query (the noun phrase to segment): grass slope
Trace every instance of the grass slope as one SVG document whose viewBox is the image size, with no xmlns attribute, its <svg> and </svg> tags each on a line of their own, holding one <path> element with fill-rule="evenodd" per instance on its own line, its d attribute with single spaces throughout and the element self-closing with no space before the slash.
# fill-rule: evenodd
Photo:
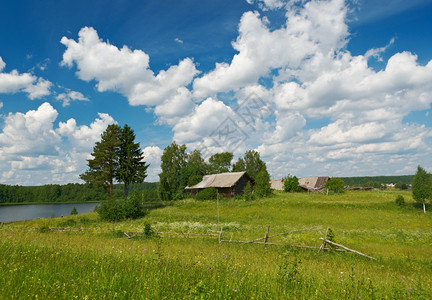
<svg viewBox="0 0 432 300">
<path fill-rule="evenodd" d="M 44 219 L 3 225 L 0 231 L 1 270 L 0 283 L 0 299 L 40 298 L 61 299 L 255 299 L 374 299 L 378 298 L 399 299 L 430 299 L 432 295 L 432 217 L 414 208 L 410 194 L 404 193 L 407 205 L 399 208 L 394 202 L 397 192 L 348 192 L 342 195 L 298 194 L 279 193 L 272 197 L 254 201 L 224 200 L 220 202 L 220 221 L 226 239 L 247 240 L 263 237 L 269 224 L 271 234 L 320 225 L 319 229 L 272 238 L 272 243 L 318 246 L 327 226 L 333 230 L 337 242 L 377 258 L 373 261 L 351 253 L 323 252 L 296 249 L 288 246 L 268 246 L 248 244 L 219 243 L 214 238 L 183 238 L 182 233 L 216 233 L 217 225 L 216 202 L 187 200 L 176 202 L 171 206 L 151 211 L 145 219 L 115 223 L 99 222 L 95 213 L 52 219 Z M 155 238 L 136 237 L 128 240 L 122 232 L 142 232 L 147 222 L 160 232 L 178 232 L 178 236 Z M 34 227 L 86 227 L 80 232 L 45 232 Z"/>
</svg>

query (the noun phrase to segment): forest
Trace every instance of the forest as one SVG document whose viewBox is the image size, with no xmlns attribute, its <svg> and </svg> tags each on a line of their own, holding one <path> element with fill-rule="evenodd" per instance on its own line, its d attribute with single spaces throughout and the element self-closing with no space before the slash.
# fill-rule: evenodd
<svg viewBox="0 0 432 300">
<path fill-rule="evenodd" d="M 107 199 L 109 196 L 105 188 L 87 184 L 70 183 L 65 185 L 58 185 L 54 184 L 38 186 L 30 186 L 8 185 L 0 184 L 0 203 L 55 203 L 78 202 L 96 202 Z M 157 183 L 149 183 L 136 184 L 132 184 L 127 188 L 131 194 L 136 193 L 140 193 L 142 197 L 150 201 L 157 196 Z M 122 197 L 124 188 L 123 184 L 116 184 L 114 187 L 114 194 L 119 197 Z"/>
</svg>

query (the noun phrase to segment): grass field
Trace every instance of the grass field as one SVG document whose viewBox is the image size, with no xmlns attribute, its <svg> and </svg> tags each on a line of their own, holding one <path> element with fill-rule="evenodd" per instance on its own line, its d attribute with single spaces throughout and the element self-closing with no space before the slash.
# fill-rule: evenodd
<svg viewBox="0 0 432 300">
<path fill-rule="evenodd" d="M 145 218 L 115 223 L 101 222 L 95 213 L 6 224 L 0 230 L 0 248 L 1 254 L 0 299 L 236 299 L 432 299 L 432 215 L 414 207 L 410 192 L 373 191 L 369 192 L 349 192 L 339 195 L 309 194 L 305 193 L 291 194 L 278 193 L 270 198 L 251 201 L 220 200 L 220 220 L 224 239 L 249 240 L 263 237 L 269 225 L 271 234 L 317 226 L 322 227 L 269 239 L 280 246 L 232 243 L 218 243 L 217 239 L 204 236 L 196 237 L 187 234 L 214 234 L 218 231 L 216 202 L 187 200 L 176 202 L 169 206 L 151 211 Z M 374 257 L 376 261 L 350 253 L 293 248 L 287 245 L 319 246 L 328 226 L 334 232 L 336 242 Z M 160 238 L 139 236 L 128 239 L 122 232 L 143 232 L 146 224 L 150 224 L 153 230 L 165 233 Z M 83 231 L 48 231 L 47 227 L 84 227 Z M 404 207 L 397 206 L 394 200 L 401 192 L 407 202 Z"/>
</svg>

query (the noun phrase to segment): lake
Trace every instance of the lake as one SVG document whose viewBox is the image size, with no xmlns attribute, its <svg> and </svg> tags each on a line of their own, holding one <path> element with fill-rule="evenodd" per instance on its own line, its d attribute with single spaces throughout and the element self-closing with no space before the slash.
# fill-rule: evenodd
<svg viewBox="0 0 432 300">
<path fill-rule="evenodd" d="M 92 212 L 99 203 L 68 203 L 66 204 L 36 204 L 14 205 L 8 205 L 0 206 L 0 222 L 10 222 L 17 221 L 30 220 L 38 218 L 49 218 L 55 216 L 57 217 L 69 215 L 74 207 L 77 209 L 78 213 Z"/>
</svg>

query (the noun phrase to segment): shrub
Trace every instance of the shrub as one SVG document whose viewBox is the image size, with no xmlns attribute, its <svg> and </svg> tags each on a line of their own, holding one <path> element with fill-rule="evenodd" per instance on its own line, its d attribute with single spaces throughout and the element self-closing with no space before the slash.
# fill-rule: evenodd
<svg viewBox="0 0 432 300">
<path fill-rule="evenodd" d="M 75 208 L 77 207 L 73 207 L 72 211 L 71 211 L 70 215 L 77 215 L 78 213 L 77 209 Z"/>
<path fill-rule="evenodd" d="M 117 221 L 129 218 L 130 219 L 136 219 L 145 216 L 146 213 L 141 203 L 141 201 L 135 198 L 131 198 L 126 200 L 118 199 L 110 199 L 101 203 L 101 205 L 97 207 L 96 211 L 99 215 L 102 220 L 111 221 Z"/>
<path fill-rule="evenodd" d="M 343 193 L 345 190 L 345 185 L 344 181 L 340 178 L 331 178 L 330 181 L 329 179 L 323 187 L 335 193 Z"/>
<path fill-rule="evenodd" d="M 213 200 L 217 198 L 217 192 L 216 188 L 210 187 L 212 188 L 207 188 L 197 193 L 197 194 L 195 197 L 196 200 Z"/>
<path fill-rule="evenodd" d="M 398 195 L 395 200 L 395 203 L 399 206 L 404 206 L 405 204 L 405 200 L 403 196 L 402 195 Z"/>
<path fill-rule="evenodd" d="M 284 178 L 284 191 L 287 192 L 301 192 L 302 190 L 300 186 L 299 185 L 298 178 L 295 176 L 288 175 L 288 176 Z"/>
<path fill-rule="evenodd" d="M 144 228 L 144 232 L 143 230 L 144 236 L 149 237 L 154 235 L 154 232 L 152 228 L 151 229 L 151 224 L 149 223 L 145 223 Z"/>
</svg>

